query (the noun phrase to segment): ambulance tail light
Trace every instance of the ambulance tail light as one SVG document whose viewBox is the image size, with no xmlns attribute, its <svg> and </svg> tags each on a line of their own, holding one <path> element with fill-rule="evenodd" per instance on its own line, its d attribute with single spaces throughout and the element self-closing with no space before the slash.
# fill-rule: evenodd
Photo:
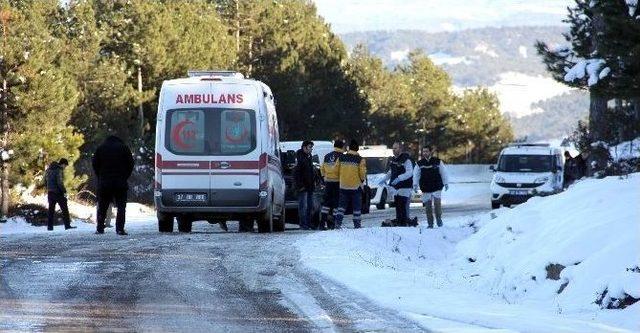
<svg viewBox="0 0 640 333">
<path fill-rule="evenodd" d="M 154 190 L 159 192 L 162 188 L 161 184 L 162 168 L 162 158 L 161 154 L 157 153 L 156 152 L 155 161 L 154 184 Z"/>
<path fill-rule="evenodd" d="M 264 154 L 260 155 L 258 166 L 259 170 L 259 187 L 261 191 L 265 191 L 267 189 L 268 179 L 268 165 L 267 161 L 268 157 L 266 153 L 262 153 Z"/>
</svg>

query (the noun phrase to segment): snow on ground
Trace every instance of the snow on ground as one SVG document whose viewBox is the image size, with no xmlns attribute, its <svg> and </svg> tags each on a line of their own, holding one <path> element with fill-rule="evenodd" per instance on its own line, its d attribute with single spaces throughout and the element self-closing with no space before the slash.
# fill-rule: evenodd
<svg viewBox="0 0 640 333">
<path fill-rule="evenodd" d="M 96 207 L 72 201 L 68 202 L 70 214 L 72 215 L 72 226 L 76 226 L 78 231 L 91 230 L 95 230 L 95 223 Z M 24 217 L 19 216 L 9 217 L 6 223 L 0 223 L 0 236 L 5 235 L 43 232 L 47 232 L 46 226 L 34 226 L 27 222 Z M 154 208 L 137 203 L 127 203 L 126 212 L 126 219 L 125 230 L 134 224 L 147 223 L 150 221 L 155 221 L 156 216 Z M 33 196 L 23 195 L 22 197 L 23 203 L 39 204 L 47 208 L 48 204 L 46 195 Z M 53 232 L 65 232 L 64 226 L 60 225 L 56 225 Z M 113 208 L 113 213 L 112 226 L 115 226 L 115 218 L 116 210 Z M 60 211 L 58 205 L 56 210 Z"/>
<path fill-rule="evenodd" d="M 365 295 L 384 306 L 396 309 L 408 317 L 435 331 L 473 331 L 496 328 L 524 332 L 625 332 L 640 331 L 640 302 L 623 309 L 603 309 L 595 303 L 601 297 L 603 305 L 615 303 L 614 298 L 622 298 L 625 293 L 640 299 L 640 208 L 640 174 L 633 174 L 628 178 L 609 177 L 601 180 L 591 179 L 573 184 L 569 190 L 554 196 L 533 198 L 528 202 L 512 209 L 504 208 L 480 215 L 445 220 L 445 227 L 437 229 L 415 228 L 375 228 L 335 231 L 313 234 L 296 243 L 305 264 Z M 551 263 L 565 266 L 554 280 L 547 278 L 547 268 Z"/>
<path fill-rule="evenodd" d="M 497 94 L 500 104 L 500 109 L 503 114 L 509 114 L 515 117 L 521 117 L 527 115 L 544 111 L 538 108 L 536 109 L 532 108 L 532 104 L 544 100 L 572 91 L 574 89 L 556 81 L 550 77 L 536 76 L 532 76 L 521 73 L 513 72 L 507 72 L 500 75 L 500 80 L 495 84 L 489 87 L 489 90 Z M 464 90 L 459 87 L 454 87 L 455 92 L 459 93 Z"/>
<path fill-rule="evenodd" d="M 610 154 L 614 161 L 626 160 L 634 158 L 640 158 L 640 137 L 639 137 L 631 141 L 624 142 L 610 148 Z"/>
</svg>

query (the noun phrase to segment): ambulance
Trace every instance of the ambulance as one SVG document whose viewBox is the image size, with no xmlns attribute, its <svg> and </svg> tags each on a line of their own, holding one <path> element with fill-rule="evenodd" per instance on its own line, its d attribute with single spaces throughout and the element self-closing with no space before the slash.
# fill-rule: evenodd
<svg viewBox="0 0 640 333">
<path fill-rule="evenodd" d="M 281 166 L 278 124 L 273 94 L 268 86 L 261 82 L 245 78 L 239 73 L 228 71 L 188 71 L 188 77 L 164 81 L 160 92 L 156 125 L 154 198 L 160 232 L 173 232 L 175 218 L 180 232 L 191 232 L 193 222 L 202 220 L 213 224 L 233 220 L 252 227 L 257 221 L 259 232 L 284 231 L 285 221 L 284 198 L 285 186 Z"/>
</svg>

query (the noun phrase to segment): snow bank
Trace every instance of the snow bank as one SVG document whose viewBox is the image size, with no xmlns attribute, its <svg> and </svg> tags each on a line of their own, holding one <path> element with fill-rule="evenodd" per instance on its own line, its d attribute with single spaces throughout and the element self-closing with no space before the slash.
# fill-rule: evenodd
<svg viewBox="0 0 640 333">
<path fill-rule="evenodd" d="M 617 145 L 609 148 L 610 154 L 614 161 L 628 160 L 635 158 L 640 158 L 640 137 L 630 141 L 624 142 Z"/>
<path fill-rule="evenodd" d="M 498 217 L 480 229 L 477 233 L 457 245 L 457 252 L 462 257 L 473 257 L 479 278 L 474 280 L 472 287 L 477 290 L 485 290 L 505 298 L 509 302 L 522 302 L 534 299 L 547 299 L 566 312 L 597 311 L 600 307 L 595 303 L 607 289 L 604 302 L 611 298 L 621 298 L 626 294 L 640 299 L 640 273 L 631 271 L 640 265 L 640 208 L 640 174 L 634 174 L 627 179 L 609 177 L 602 180 L 589 180 L 578 183 L 570 190 L 555 196 L 543 198 L 534 198 L 525 204 L 511 210 L 505 209 L 498 212 Z M 567 267 L 559 272 L 558 280 L 549 280 L 546 268 L 554 263 Z M 640 309 L 636 303 L 636 312 Z"/>
<path fill-rule="evenodd" d="M 450 183 L 490 183 L 493 177 L 493 172 L 489 169 L 490 165 L 486 164 L 446 164 Z"/>
<path fill-rule="evenodd" d="M 445 220 L 445 227 L 437 229 L 415 228 L 377 228 L 316 233 L 296 242 L 305 264 L 362 293 L 384 306 L 396 309 L 427 327 L 442 330 L 469 330 L 460 323 L 483 327 L 539 332 L 562 332 L 640 331 L 640 302 L 621 309 L 607 310 L 620 304 L 616 301 L 629 295 L 635 298 L 640 297 L 640 186 L 640 174 L 634 174 L 627 178 L 609 177 L 601 180 L 591 179 L 579 182 L 562 194 L 541 198 L 535 198 L 513 209 L 503 208 L 484 215 Z"/>
</svg>

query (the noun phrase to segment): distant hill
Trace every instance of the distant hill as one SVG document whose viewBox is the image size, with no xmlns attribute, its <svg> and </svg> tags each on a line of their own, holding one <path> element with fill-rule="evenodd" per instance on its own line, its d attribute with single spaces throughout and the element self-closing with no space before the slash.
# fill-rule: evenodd
<svg viewBox="0 0 640 333">
<path fill-rule="evenodd" d="M 451 32 L 429 33 L 422 31 L 401 30 L 397 31 L 378 31 L 349 33 L 341 35 L 342 40 L 351 48 L 359 44 L 366 45 L 371 53 L 380 57 L 390 68 L 402 62 L 409 51 L 419 49 L 432 56 L 433 61 L 442 66 L 451 74 L 455 85 L 463 87 L 482 85 L 489 86 L 497 82 L 499 74 L 507 72 L 517 72 L 533 76 L 546 74 L 544 66 L 535 51 L 534 44 L 538 39 L 551 44 L 565 44 L 561 34 L 567 29 L 560 27 L 513 27 L 495 28 L 494 27 Z"/>
<path fill-rule="evenodd" d="M 550 26 L 551 27 L 519 27 L 485 28 L 448 32 L 430 33 L 412 30 L 358 32 L 342 34 L 341 38 L 350 49 L 359 44 L 365 45 L 372 54 L 380 58 L 390 69 L 402 63 L 410 51 L 418 49 L 429 55 L 434 62 L 444 68 L 450 75 L 457 90 L 464 88 L 478 86 L 486 86 L 499 95 L 502 112 L 510 116 L 517 137 L 528 135 L 540 139 L 555 138 L 569 132 L 575 127 L 578 120 L 584 118 L 588 111 L 588 94 L 571 89 L 553 80 L 547 72 L 534 47 L 535 41 L 540 40 L 552 45 L 566 45 L 562 35 L 567 28 Z"/>
</svg>

